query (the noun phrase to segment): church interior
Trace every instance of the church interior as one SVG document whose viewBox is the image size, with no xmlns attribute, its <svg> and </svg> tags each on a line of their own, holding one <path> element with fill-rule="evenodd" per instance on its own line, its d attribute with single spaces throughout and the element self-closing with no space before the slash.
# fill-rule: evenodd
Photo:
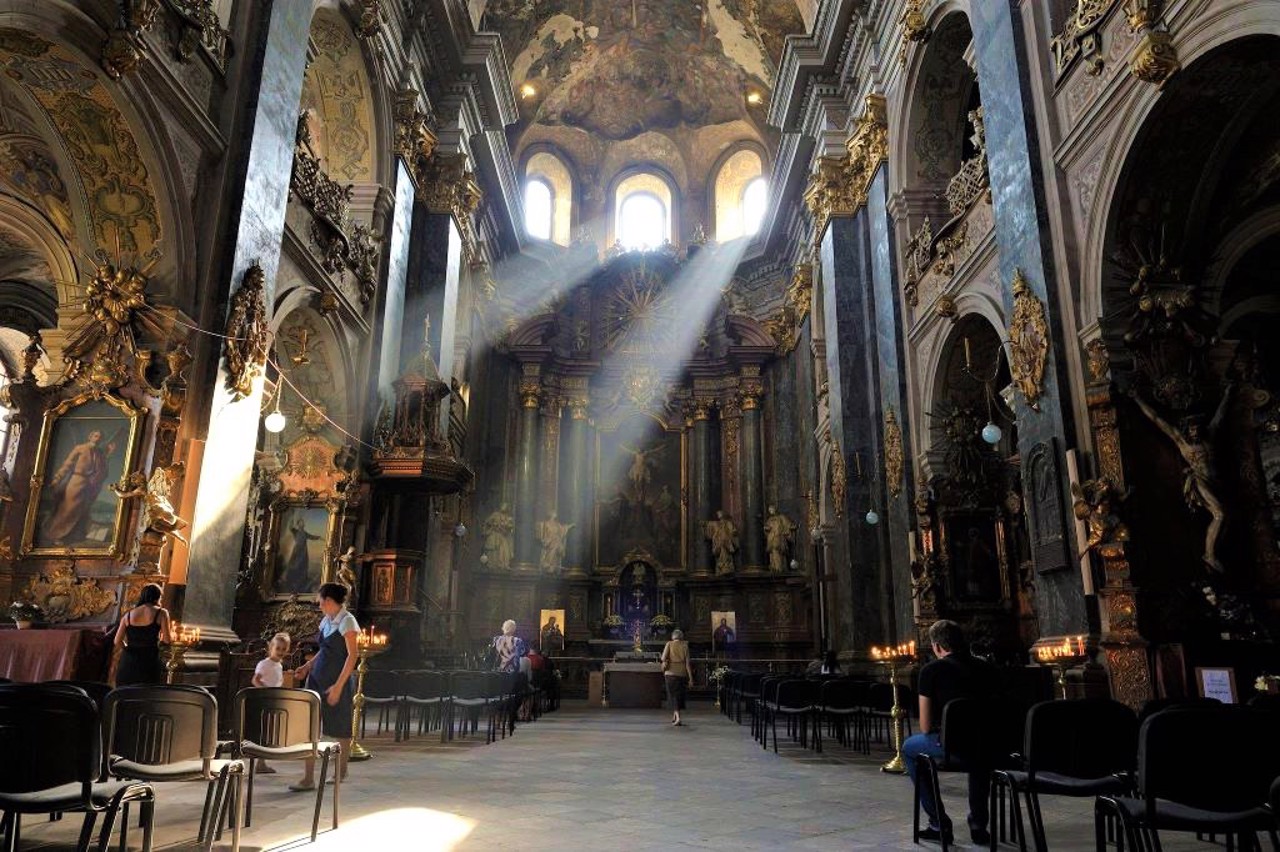
<svg viewBox="0 0 1280 852">
<path fill-rule="evenodd" d="M 389 849 L 618 848 L 908 848 L 925 841 L 1085 849 L 1182 849 L 1280 846 L 1280 342 L 1280 134 L 1280 2 L 1252 0 L 0 0 L 0 603 L 0 765 L 67 766 L 65 774 L 0 769 L 5 849 L 87 849 L 92 842 L 250 850 L 377 842 Z M 48 807 L 41 790 L 80 781 L 76 760 L 99 763 L 111 792 Z M 94 726 L 81 754 L 58 723 Z"/>
</svg>

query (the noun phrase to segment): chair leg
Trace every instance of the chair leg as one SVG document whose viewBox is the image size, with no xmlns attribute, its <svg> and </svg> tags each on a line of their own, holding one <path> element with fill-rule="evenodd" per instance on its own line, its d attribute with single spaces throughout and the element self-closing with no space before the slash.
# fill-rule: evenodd
<svg viewBox="0 0 1280 852">
<path fill-rule="evenodd" d="M 921 803 L 920 790 L 920 773 L 925 770 L 921 762 L 917 761 L 917 770 L 913 787 L 913 843 L 919 844 Z"/>
<path fill-rule="evenodd" d="M 243 771 L 235 773 L 235 780 L 234 789 L 231 793 L 233 804 L 232 852 L 239 852 L 241 839 L 241 828 L 243 820 L 240 812 L 246 802 L 243 789 L 245 780 Z"/>
<path fill-rule="evenodd" d="M 318 833 L 318 826 L 324 790 L 327 778 L 330 756 L 330 751 L 326 748 L 321 758 L 321 768 L 318 785 L 317 785 L 315 807 L 313 814 L 313 819 L 311 835 L 311 841 L 314 843 Z"/>
<path fill-rule="evenodd" d="M 83 820 L 79 839 L 77 847 L 78 852 L 88 852 L 92 838 L 97 816 L 96 812 L 89 810 L 85 815 Z M 15 845 L 6 847 L 6 852 L 16 852 L 16 843 Z M 12 835 L 7 832 L 5 836 L 9 837 Z"/>
<path fill-rule="evenodd" d="M 143 800 L 140 805 L 139 810 L 142 821 L 143 841 L 142 852 L 152 852 L 155 816 L 155 806 L 154 793 L 151 797 Z M 127 848 L 121 852 L 127 852 Z"/>
<path fill-rule="evenodd" d="M 332 829 L 337 830 L 339 826 L 339 809 L 342 774 L 341 768 L 343 764 L 342 755 L 342 747 L 340 743 L 337 747 L 338 767 L 335 773 L 335 779 L 332 797 Z"/>
<path fill-rule="evenodd" d="M 248 828 L 251 826 L 254 786 L 256 771 L 256 758 L 251 758 L 249 763 L 247 792 L 244 807 L 244 816 L 243 827 Z"/>
<path fill-rule="evenodd" d="M 120 852 L 127 852 L 128 848 L 129 803 L 125 802 L 122 807 L 120 837 Z"/>
</svg>

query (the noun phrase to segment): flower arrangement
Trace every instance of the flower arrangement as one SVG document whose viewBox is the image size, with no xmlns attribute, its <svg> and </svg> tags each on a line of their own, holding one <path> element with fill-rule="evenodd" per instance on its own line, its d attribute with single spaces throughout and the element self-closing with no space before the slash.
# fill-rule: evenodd
<svg viewBox="0 0 1280 852">
<path fill-rule="evenodd" d="M 623 626 L 624 622 L 622 618 L 619 614 L 615 613 L 605 617 L 603 620 L 603 626 L 610 628 L 619 628 Z"/>
<path fill-rule="evenodd" d="M 1280 675 L 1270 675 L 1264 672 L 1255 681 L 1254 686 L 1255 690 L 1261 693 L 1265 693 L 1280 692 Z"/>
<path fill-rule="evenodd" d="M 728 666 L 719 666 L 710 672 L 708 676 L 708 681 L 718 686 L 727 676 L 731 670 Z"/>
<path fill-rule="evenodd" d="M 673 620 L 668 616 L 664 614 L 659 614 L 650 619 L 649 626 L 654 629 L 668 629 L 674 626 Z"/>
<path fill-rule="evenodd" d="M 13 601 L 9 609 L 9 617 L 20 627 L 26 626 L 42 617 L 45 613 L 39 605 L 24 601 Z"/>
</svg>

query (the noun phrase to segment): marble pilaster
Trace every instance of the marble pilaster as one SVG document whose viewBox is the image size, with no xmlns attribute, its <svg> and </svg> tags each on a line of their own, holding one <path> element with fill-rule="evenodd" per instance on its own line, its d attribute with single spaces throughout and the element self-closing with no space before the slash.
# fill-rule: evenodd
<svg viewBox="0 0 1280 852">
<path fill-rule="evenodd" d="M 742 505 L 742 550 L 743 568 L 753 571 L 764 569 L 766 562 L 763 525 L 764 505 L 762 413 L 758 396 L 745 391 L 742 406 L 741 435 L 741 458 L 740 462 Z"/>
<path fill-rule="evenodd" d="M 536 567 L 538 560 L 538 543 L 536 538 L 537 506 L 537 447 L 539 420 L 539 399 L 541 395 L 541 383 L 536 375 L 525 375 L 521 380 L 519 391 L 521 406 L 517 427 L 517 442 L 515 460 L 516 499 L 514 507 L 515 531 L 515 559 L 518 566 L 529 568 Z"/>
<path fill-rule="evenodd" d="M 704 535 L 705 524 L 712 516 L 712 430 L 710 402 L 700 400 L 695 403 L 692 423 L 691 466 L 691 537 L 693 548 L 692 573 L 699 576 L 710 576 L 711 558 L 710 546 Z"/>
<path fill-rule="evenodd" d="M 590 448 L 591 426 L 588 416 L 588 398 L 583 394 L 570 397 L 568 401 L 568 416 L 564 424 L 564 435 L 561 444 L 561 470 L 565 473 L 560 491 L 567 509 L 564 520 L 573 525 L 569 532 L 567 543 L 567 570 L 570 576 L 586 576 L 591 566 L 591 531 Z"/>
</svg>

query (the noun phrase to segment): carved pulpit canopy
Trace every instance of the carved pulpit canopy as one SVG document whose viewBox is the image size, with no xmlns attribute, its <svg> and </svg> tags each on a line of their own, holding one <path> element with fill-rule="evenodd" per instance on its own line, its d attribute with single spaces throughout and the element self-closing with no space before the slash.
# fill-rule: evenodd
<svg viewBox="0 0 1280 852">
<path fill-rule="evenodd" d="M 475 476 L 466 464 L 454 456 L 441 426 L 441 402 L 450 396 L 450 385 L 441 379 L 429 352 L 423 351 L 393 383 L 393 401 L 382 410 L 374 438 L 373 466 L 375 475 L 381 478 L 421 478 L 433 493 L 452 493 L 463 489 Z"/>
</svg>

